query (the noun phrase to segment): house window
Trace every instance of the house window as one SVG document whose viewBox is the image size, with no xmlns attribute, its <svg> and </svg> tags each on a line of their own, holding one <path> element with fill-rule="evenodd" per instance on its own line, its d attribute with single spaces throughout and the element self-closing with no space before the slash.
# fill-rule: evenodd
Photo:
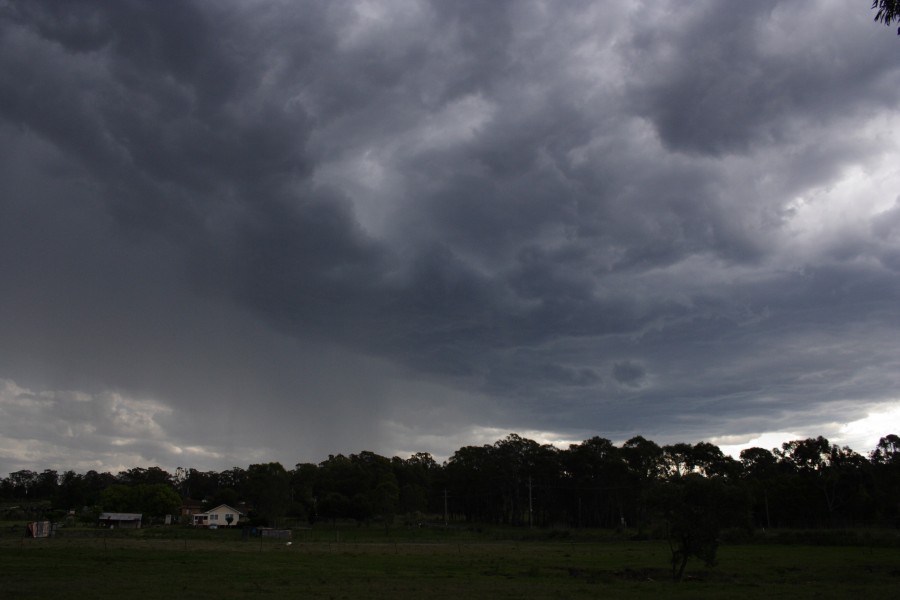
<svg viewBox="0 0 900 600">
<path fill-rule="evenodd" d="M 226 521 L 230 519 L 232 519 L 233 521 L 234 515 L 232 514 L 225 514 L 225 519 Z"/>
<path fill-rule="evenodd" d="M 213 521 L 217 521 L 219 515 L 217 514 L 212 514 L 210 515 L 209 516 L 209 520 Z"/>
</svg>

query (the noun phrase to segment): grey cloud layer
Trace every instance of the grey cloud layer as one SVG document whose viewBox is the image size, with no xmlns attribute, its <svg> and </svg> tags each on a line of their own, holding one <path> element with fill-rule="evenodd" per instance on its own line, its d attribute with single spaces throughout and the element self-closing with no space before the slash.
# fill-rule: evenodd
<svg viewBox="0 0 900 600">
<path fill-rule="evenodd" d="M 461 445 L 473 427 L 519 428 L 572 434 L 705 436 L 794 427 L 833 406 L 858 406 L 893 399 L 898 286 L 897 192 L 877 183 L 897 180 L 883 162 L 897 153 L 893 114 L 900 103 L 900 69 L 884 61 L 896 42 L 841 3 L 818 3 L 813 17 L 804 3 L 770 1 L 731 6 L 709 3 L 622 7 L 618 3 L 462 2 L 253 4 L 249 3 L 9 3 L 0 7 L 0 147 L 2 153 L 0 375 L 30 390 L 79 390 L 100 397 L 112 389 L 161 402 L 175 411 L 159 437 L 187 447 L 193 435 L 209 448 L 262 446 L 279 453 L 348 451 L 329 444 L 340 438 L 389 449 L 408 447 L 379 423 L 400 423 L 424 436 L 422 399 L 403 395 L 424 381 L 441 387 L 453 402 L 484 409 L 452 416 Z M 813 236 L 818 208 L 855 172 L 862 172 L 866 210 Z M 326 433 L 344 411 L 351 415 L 343 437 Z M 272 442 L 266 427 L 282 432 L 284 441 Z M 290 440 L 289 419 L 305 441 Z"/>
</svg>

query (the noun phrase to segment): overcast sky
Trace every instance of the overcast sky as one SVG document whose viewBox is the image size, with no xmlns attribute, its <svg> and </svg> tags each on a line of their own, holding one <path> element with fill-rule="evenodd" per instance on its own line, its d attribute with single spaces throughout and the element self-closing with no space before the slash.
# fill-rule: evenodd
<svg viewBox="0 0 900 600">
<path fill-rule="evenodd" d="M 865 453 L 900 422 L 900 37 L 874 20 L 867 2 L 785 0 L 727 1 L 289 1 L 0 2 L 0 476 L 19 469 L 111 470 L 154 465 L 218 470 L 277 459 L 287 466 L 367 450 L 393 457 L 426 450 L 442 460 L 464 445 L 494 442 L 511 432 L 562 447 L 599 435 L 619 443 L 637 434 L 661 443 L 711 441 L 727 448 L 821 435 Z"/>
</svg>

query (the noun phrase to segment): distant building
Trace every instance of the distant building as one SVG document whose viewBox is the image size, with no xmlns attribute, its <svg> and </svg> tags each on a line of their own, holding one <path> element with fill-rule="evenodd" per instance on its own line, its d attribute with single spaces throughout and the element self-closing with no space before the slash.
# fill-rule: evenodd
<svg viewBox="0 0 900 600">
<path fill-rule="evenodd" d="M 260 537 L 267 537 L 283 539 L 292 539 L 292 530 L 288 529 L 278 529 L 267 527 L 260 527 L 255 530 Z"/>
<path fill-rule="evenodd" d="M 141 528 L 142 518 L 142 514 L 138 513 L 121 513 L 105 512 L 100 514 L 98 521 L 98 525 L 102 527 L 114 528 L 131 529 Z"/>
<path fill-rule="evenodd" d="M 236 525 L 239 521 L 242 513 L 236 509 L 225 504 L 223 504 L 204 512 L 197 513 L 192 516 L 192 524 L 196 526 L 222 526 L 224 527 Z"/>
<path fill-rule="evenodd" d="M 202 513 L 202 501 L 190 499 L 185 499 L 180 510 L 180 516 L 186 518 L 184 522 L 192 522 L 191 517 L 196 514 Z"/>
</svg>

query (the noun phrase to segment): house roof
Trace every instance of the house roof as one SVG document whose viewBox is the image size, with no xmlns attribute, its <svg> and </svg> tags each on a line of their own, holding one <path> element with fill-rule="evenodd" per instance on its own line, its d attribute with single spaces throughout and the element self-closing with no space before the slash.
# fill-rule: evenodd
<svg viewBox="0 0 900 600">
<path fill-rule="evenodd" d="M 229 505 L 225 504 L 221 504 L 204 512 L 203 514 L 208 514 L 213 512 L 218 511 L 218 509 L 224 508 L 229 510 L 239 515 L 243 515 L 243 513 L 235 508 Z"/>
</svg>

